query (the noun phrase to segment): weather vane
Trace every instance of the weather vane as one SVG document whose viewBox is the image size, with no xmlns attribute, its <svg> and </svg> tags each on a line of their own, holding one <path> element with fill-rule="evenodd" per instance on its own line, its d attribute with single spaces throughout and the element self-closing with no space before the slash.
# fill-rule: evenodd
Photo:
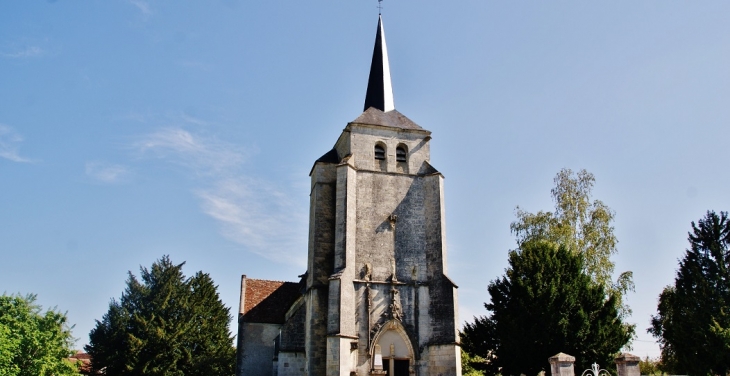
<svg viewBox="0 0 730 376">
<path fill-rule="evenodd" d="M 378 3 L 379 15 L 382 15 L 382 1 L 384 0 L 378 0 Z"/>
</svg>

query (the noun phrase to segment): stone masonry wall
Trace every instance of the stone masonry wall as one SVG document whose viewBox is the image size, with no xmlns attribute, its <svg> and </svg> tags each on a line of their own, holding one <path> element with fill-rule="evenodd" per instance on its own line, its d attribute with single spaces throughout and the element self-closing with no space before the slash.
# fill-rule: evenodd
<svg viewBox="0 0 730 376">
<path fill-rule="evenodd" d="M 305 375 L 306 358 L 304 353 L 290 352 L 280 352 L 277 364 L 276 376 L 301 376 Z"/>
<path fill-rule="evenodd" d="M 272 361 L 274 357 L 274 341 L 279 332 L 280 325 L 275 324 L 243 323 L 239 332 L 239 335 L 243 334 L 243 341 L 239 342 L 243 347 L 239 354 L 245 359 L 238 371 L 238 376 L 268 376 L 272 374 Z"/>
<path fill-rule="evenodd" d="M 425 352 L 427 353 L 427 361 L 419 362 L 419 366 L 418 375 L 429 376 L 444 376 L 461 375 L 461 349 L 458 345 L 453 344 L 449 345 L 439 345 L 429 346 Z"/>
<path fill-rule="evenodd" d="M 402 282 L 425 281 L 428 277 L 426 233 L 427 221 L 425 216 L 423 179 L 415 176 L 360 171 L 358 175 L 357 194 L 357 241 L 356 245 L 357 269 L 362 270 L 367 262 L 371 265 L 371 279 L 384 281 L 390 277 L 393 271 L 393 259 L 395 263 L 397 280 Z M 391 223 L 390 215 L 396 215 L 395 223 Z"/>
<path fill-rule="evenodd" d="M 355 168 L 360 171 L 368 170 L 373 171 L 381 171 L 380 167 L 375 165 L 374 152 L 374 147 L 377 142 L 385 145 L 387 172 L 393 173 L 398 172 L 398 165 L 396 161 L 396 149 L 398 145 L 403 145 L 407 149 L 408 159 L 407 157 L 408 166 L 406 170 L 412 173 L 419 170 L 423 162 L 430 159 L 429 137 L 430 131 L 409 131 L 383 127 L 354 124 L 348 125 L 350 140 L 346 143 L 342 142 L 337 145 L 340 155 L 353 154 Z"/>
<path fill-rule="evenodd" d="M 407 130 L 350 123 L 334 147 L 342 159 L 339 165 L 319 163 L 313 168 L 310 220 L 310 249 L 307 303 L 307 369 L 309 375 L 346 375 L 356 369 L 358 373 L 369 372 L 371 338 L 394 313 L 391 303 L 400 306 L 399 319 L 413 349 L 414 361 L 425 375 L 460 375 L 460 351 L 457 342 L 456 286 L 446 277 L 446 248 L 443 197 L 443 177 L 428 163 L 430 132 L 423 130 Z M 386 153 L 385 161 L 374 160 L 374 148 L 376 144 L 384 146 Z M 407 149 L 407 162 L 396 162 L 396 147 Z M 323 329 L 317 320 L 326 322 L 326 358 L 322 353 Z M 321 303 L 327 299 L 327 308 Z"/>
<path fill-rule="evenodd" d="M 307 358 L 306 370 L 308 375 L 325 375 L 326 371 L 327 341 L 327 324 L 328 294 L 326 288 L 312 288 L 307 292 L 306 307 L 305 346 L 305 351 Z"/>
<path fill-rule="evenodd" d="M 279 350 L 285 352 L 304 352 L 305 344 L 304 338 L 305 336 L 305 307 L 301 305 L 292 316 L 281 328 Z"/>
<path fill-rule="evenodd" d="M 307 354 L 306 371 L 308 375 L 324 375 L 326 370 L 328 301 L 329 289 L 329 279 L 334 267 L 335 223 L 335 192 L 336 170 L 334 164 L 316 163 L 312 171 L 312 191 L 310 197 L 310 222 L 307 291 L 305 295 L 306 324 L 305 329 L 305 353 Z"/>
<path fill-rule="evenodd" d="M 335 261 L 333 274 L 330 278 L 330 293 L 328 327 L 328 335 L 356 336 L 357 334 L 353 317 L 355 317 L 355 298 L 354 287 L 352 282 L 355 277 L 356 265 L 356 241 L 357 237 L 356 212 L 357 205 L 356 186 L 356 171 L 345 160 L 337 167 L 335 237 Z"/>
<path fill-rule="evenodd" d="M 326 286 L 334 267 L 335 221 L 335 191 L 336 173 L 335 166 L 331 164 L 317 163 L 314 168 L 312 175 L 312 188 L 310 196 L 310 202 L 308 268 L 307 288 L 314 286 Z"/>
</svg>

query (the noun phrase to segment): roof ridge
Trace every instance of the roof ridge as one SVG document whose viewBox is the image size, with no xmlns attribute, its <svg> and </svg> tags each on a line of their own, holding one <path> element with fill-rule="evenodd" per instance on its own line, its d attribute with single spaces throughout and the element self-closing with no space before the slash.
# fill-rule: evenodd
<svg viewBox="0 0 730 376">
<path fill-rule="evenodd" d="M 274 282 L 289 283 L 293 283 L 297 284 L 298 282 L 287 281 L 277 280 L 264 279 L 252 278 L 246 277 L 246 280 L 249 281 L 257 281 Z"/>
</svg>

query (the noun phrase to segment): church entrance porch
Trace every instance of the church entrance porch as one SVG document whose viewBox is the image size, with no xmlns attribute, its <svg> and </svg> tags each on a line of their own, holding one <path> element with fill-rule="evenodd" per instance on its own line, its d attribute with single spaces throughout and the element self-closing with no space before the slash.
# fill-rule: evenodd
<svg viewBox="0 0 730 376">
<path fill-rule="evenodd" d="M 393 319 L 385 323 L 374 338 L 374 345 L 372 349 L 373 362 L 372 367 L 373 374 L 392 376 L 409 376 L 412 374 L 414 355 L 413 348 L 407 333 L 400 320 Z"/>
</svg>

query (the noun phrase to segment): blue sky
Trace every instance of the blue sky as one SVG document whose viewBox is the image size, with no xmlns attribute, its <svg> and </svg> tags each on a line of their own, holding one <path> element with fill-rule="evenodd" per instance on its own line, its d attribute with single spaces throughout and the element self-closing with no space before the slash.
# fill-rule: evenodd
<svg viewBox="0 0 730 376">
<path fill-rule="evenodd" d="M 257 2 L 222 0 L 199 2 L 119 0 L 89 2 L 58 0 L 0 2 L 0 291 L 38 294 L 39 303 L 67 311 L 80 347 L 88 342 L 88 332 L 107 310 L 110 298 L 120 297 L 128 274 L 168 253 L 175 262 L 185 261 L 188 276 L 200 269 L 212 275 L 226 304 L 236 311 L 240 276 L 294 281 L 306 268 L 309 171 L 314 160 L 331 148 L 347 122 L 355 119 L 362 109 L 377 20 L 377 1 L 293 1 Z M 628 296 L 638 334 L 632 353 L 658 357 L 658 347 L 645 331 L 662 287 L 671 283 L 692 222 L 709 210 L 728 210 L 730 178 L 726 166 L 730 133 L 730 3 L 723 1 L 508 2 L 479 0 L 454 2 L 385 0 L 383 14 L 397 109 L 433 134 L 431 163 L 445 174 L 449 275 L 458 283 L 461 319 L 485 313 L 486 285 L 503 273 L 514 239 L 508 230 L 517 205 L 528 211 L 552 210 L 551 181 L 560 168 L 586 169 L 597 176 L 594 196 L 615 210 L 619 253 L 615 258 L 617 272 L 633 270 L 637 291 Z"/>
</svg>

